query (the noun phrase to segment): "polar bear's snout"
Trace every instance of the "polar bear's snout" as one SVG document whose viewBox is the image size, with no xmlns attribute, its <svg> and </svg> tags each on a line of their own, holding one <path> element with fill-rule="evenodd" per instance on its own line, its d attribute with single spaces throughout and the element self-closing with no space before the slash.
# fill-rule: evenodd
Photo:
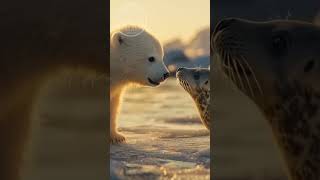
<svg viewBox="0 0 320 180">
<path fill-rule="evenodd" d="M 169 76 L 169 72 L 165 73 L 163 76 L 163 80 L 166 80 Z"/>
<path fill-rule="evenodd" d="M 162 64 L 162 77 L 161 81 L 165 81 L 168 77 L 169 79 L 170 73 L 169 75 L 169 70 L 167 68 L 164 64 L 163 62 Z"/>
<path fill-rule="evenodd" d="M 170 75 L 168 70 L 164 64 L 162 63 L 158 63 L 158 64 L 153 66 L 150 70 L 149 72 L 149 76 L 147 78 L 149 83 L 154 86 L 158 86 L 160 83 L 165 81 Z"/>
</svg>

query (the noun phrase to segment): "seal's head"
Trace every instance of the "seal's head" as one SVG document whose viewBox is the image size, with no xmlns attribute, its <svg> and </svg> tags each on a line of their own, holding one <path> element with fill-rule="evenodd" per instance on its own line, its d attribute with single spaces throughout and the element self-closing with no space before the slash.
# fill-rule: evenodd
<svg viewBox="0 0 320 180">
<path fill-rule="evenodd" d="M 117 54 L 118 56 L 119 62 L 114 62 L 122 65 L 114 65 L 115 68 L 120 66 L 123 68 L 121 70 L 129 81 L 138 84 L 146 86 L 158 86 L 162 82 L 169 77 L 169 73 L 163 61 L 163 55 L 164 57 L 163 49 L 159 41 L 155 37 L 145 30 L 135 26 L 128 26 L 123 28 L 112 33 L 111 38 L 110 45 L 112 50 L 112 54 Z"/>
<path fill-rule="evenodd" d="M 197 96 L 199 95 L 199 91 L 210 91 L 210 82 L 209 78 L 210 73 L 209 69 L 205 68 L 179 68 L 176 75 L 179 82 L 182 87 L 193 97 Z"/>
<path fill-rule="evenodd" d="M 213 42 L 214 49 L 222 63 L 222 68 L 225 73 L 239 88 L 257 104 L 264 113 L 271 126 L 276 139 L 286 162 L 290 178 L 295 180 L 320 179 L 320 163 L 317 159 L 320 153 L 320 138 L 319 129 L 314 129 L 320 125 L 320 85 L 319 81 L 320 73 L 320 27 L 304 22 L 284 20 L 280 21 L 258 22 L 236 19 L 227 19 L 220 22 L 217 26 L 214 33 Z"/>
<path fill-rule="evenodd" d="M 282 87 L 297 83 L 301 86 L 313 88 L 315 91 L 320 92 L 320 83 L 315 83 L 320 74 L 320 28 L 309 23 L 297 21 L 283 20 L 277 20 L 266 22 L 255 22 L 246 20 L 230 18 L 221 21 L 216 27 L 213 35 L 212 42 L 214 50 L 222 61 L 222 68 L 226 75 L 247 95 L 260 105 L 273 104 L 278 100 L 278 96 Z"/>
<path fill-rule="evenodd" d="M 210 130 L 211 115 L 210 110 L 211 112 L 210 105 L 210 69 L 206 68 L 179 68 L 176 75 L 178 80 L 180 84 L 190 95 L 193 99 L 197 107 L 201 117 L 201 120 L 208 130 Z"/>
</svg>

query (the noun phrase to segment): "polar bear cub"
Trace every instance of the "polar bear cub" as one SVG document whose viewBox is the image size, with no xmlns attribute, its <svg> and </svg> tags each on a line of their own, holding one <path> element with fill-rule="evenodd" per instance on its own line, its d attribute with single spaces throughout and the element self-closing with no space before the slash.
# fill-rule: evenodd
<svg viewBox="0 0 320 180">
<path fill-rule="evenodd" d="M 169 77 L 169 73 L 163 61 L 163 55 L 164 57 L 163 49 L 159 41 L 152 35 L 144 29 L 134 26 L 127 26 L 111 33 L 110 46 L 110 113 L 110 133 L 111 143 L 117 143 L 125 141 L 125 137 L 117 131 L 117 124 L 116 122 L 121 102 L 121 95 L 126 87 L 131 84 L 135 84 L 145 86 L 155 87 L 165 80 Z"/>
</svg>

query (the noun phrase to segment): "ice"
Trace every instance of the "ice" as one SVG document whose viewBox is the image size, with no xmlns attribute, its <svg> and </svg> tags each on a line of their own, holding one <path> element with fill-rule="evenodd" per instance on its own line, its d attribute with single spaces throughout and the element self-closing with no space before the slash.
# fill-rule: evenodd
<svg viewBox="0 0 320 180">
<path fill-rule="evenodd" d="M 177 83 L 175 79 L 170 79 L 163 85 L 157 88 L 145 88 L 133 89 L 125 94 L 122 109 L 119 118 L 120 127 L 119 130 L 126 136 L 127 140 L 124 144 L 111 145 L 110 154 L 111 161 L 110 163 L 112 179 L 116 180 L 129 179 L 184 179 L 205 180 L 210 179 L 210 134 L 202 124 L 198 116 L 198 113 L 192 100 L 189 96 Z"/>
</svg>

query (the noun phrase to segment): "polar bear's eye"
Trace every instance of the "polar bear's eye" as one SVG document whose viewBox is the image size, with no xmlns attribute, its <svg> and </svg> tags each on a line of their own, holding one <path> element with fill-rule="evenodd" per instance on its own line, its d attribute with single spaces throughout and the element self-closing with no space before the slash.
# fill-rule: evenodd
<svg viewBox="0 0 320 180">
<path fill-rule="evenodd" d="M 150 57 L 148 58 L 149 62 L 154 62 L 155 60 L 155 58 L 154 57 Z"/>
</svg>

